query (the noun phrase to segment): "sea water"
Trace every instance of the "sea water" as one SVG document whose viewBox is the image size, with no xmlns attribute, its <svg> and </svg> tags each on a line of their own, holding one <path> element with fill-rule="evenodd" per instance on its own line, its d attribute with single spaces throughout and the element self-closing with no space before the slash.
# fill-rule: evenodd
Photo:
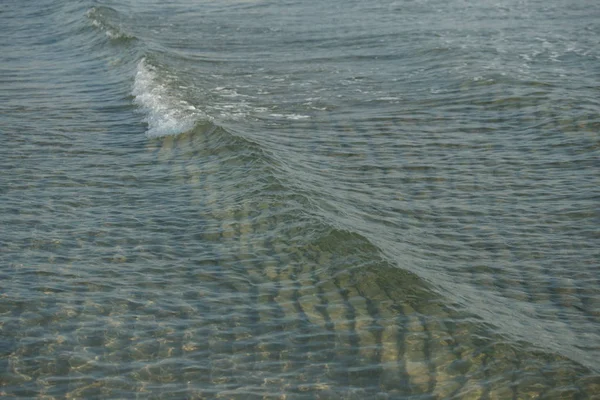
<svg viewBox="0 0 600 400">
<path fill-rule="evenodd" d="M 315 0 L 35 1 L 3 0 L 0 9 L 0 395 L 25 398 L 428 399 L 591 399 L 600 397 L 600 140 L 600 3 L 563 1 Z"/>
</svg>

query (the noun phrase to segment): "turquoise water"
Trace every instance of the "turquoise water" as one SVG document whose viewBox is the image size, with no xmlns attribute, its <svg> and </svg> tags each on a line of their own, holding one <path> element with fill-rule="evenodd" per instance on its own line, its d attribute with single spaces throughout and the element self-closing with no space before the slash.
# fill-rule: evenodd
<svg viewBox="0 0 600 400">
<path fill-rule="evenodd" d="M 599 8 L 596 3 L 419 1 L 329 2 L 207 1 L 43 1 L 30 4 L 9 0 L 0 4 L 0 239 L 0 394 L 11 398 L 190 398 L 591 399 L 600 397 L 599 165 Z"/>
</svg>

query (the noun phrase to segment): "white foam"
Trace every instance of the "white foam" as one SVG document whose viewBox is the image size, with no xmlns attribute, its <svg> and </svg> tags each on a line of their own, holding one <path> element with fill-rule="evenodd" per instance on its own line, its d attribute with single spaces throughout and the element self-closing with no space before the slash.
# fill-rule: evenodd
<svg viewBox="0 0 600 400">
<path fill-rule="evenodd" d="M 183 100 L 177 98 L 169 90 L 168 86 L 160 81 L 155 67 L 151 66 L 143 58 L 138 64 L 132 93 L 135 97 L 135 103 L 143 110 L 146 115 L 145 121 L 148 125 L 148 129 L 146 135 L 150 137 L 159 137 L 179 134 L 192 129 L 197 120 L 201 117 L 200 113 L 194 106 Z"/>
<path fill-rule="evenodd" d="M 277 119 L 298 120 L 305 119 L 309 119 L 310 117 L 309 115 L 293 114 L 269 113 L 269 117 Z"/>
</svg>

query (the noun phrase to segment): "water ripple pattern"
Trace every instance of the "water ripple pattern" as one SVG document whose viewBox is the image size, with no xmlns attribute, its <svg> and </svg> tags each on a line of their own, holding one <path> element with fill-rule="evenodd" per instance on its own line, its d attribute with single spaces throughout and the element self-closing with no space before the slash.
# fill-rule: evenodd
<svg viewBox="0 0 600 400">
<path fill-rule="evenodd" d="M 0 395 L 9 398 L 331 399 L 600 399 L 600 217 L 599 5 L 595 2 L 449 1 L 375 1 L 151 0 L 42 0 L 33 4 L 9 0 L 0 4 L 0 242 Z"/>
</svg>

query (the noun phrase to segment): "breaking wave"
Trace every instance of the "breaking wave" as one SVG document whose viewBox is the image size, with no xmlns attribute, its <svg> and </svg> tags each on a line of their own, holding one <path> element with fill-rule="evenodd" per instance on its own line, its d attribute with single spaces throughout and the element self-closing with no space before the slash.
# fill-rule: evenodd
<svg viewBox="0 0 600 400">
<path fill-rule="evenodd" d="M 135 102 L 143 111 L 146 115 L 144 121 L 149 125 L 146 134 L 149 137 L 159 137 L 179 134 L 191 129 L 198 120 L 205 116 L 194 106 L 186 101 L 178 98 L 175 93 L 171 93 L 166 82 L 162 82 L 155 67 L 147 63 L 144 58 L 138 63 L 132 93 L 135 98 Z"/>
</svg>

